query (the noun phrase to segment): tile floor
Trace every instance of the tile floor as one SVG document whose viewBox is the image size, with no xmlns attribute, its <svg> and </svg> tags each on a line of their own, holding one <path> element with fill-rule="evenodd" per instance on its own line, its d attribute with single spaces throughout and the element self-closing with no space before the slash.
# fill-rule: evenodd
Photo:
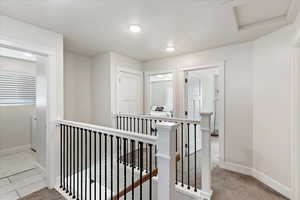
<svg viewBox="0 0 300 200">
<path fill-rule="evenodd" d="M 0 200 L 15 200 L 25 196 L 31 193 L 39 190 L 45 187 L 46 187 L 46 183 L 45 178 L 41 170 L 37 168 L 35 168 L 4 178 L 0 179 Z"/>
<path fill-rule="evenodd" d="M 0 157 L 0 178 L 8 177 L 21 172 L 24 171 L 35 168 L 35 159 L 33 154 L 34 153 L 29 150 L 25 151 L 14 153 L 9 154 L 1 156 Z"/>
<path fill-rule="evenodd" d="M 31 193 L 39 190 L 45 187 L 46 185 L 45 177 L 40 169 L 35 166 L 35 162 L 34 155 L 29 151 L 20 152 L 6 155 L 0 157 L 0 200 L 15 200 L 25 196 Z"/>
</svg>

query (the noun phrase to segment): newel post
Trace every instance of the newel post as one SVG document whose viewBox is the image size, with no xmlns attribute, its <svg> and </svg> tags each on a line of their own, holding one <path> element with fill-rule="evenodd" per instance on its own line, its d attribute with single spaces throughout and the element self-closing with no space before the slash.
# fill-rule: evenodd
<svg viewBox="0 0 300 200">
<path fill-rule="evenodd" d="M 175 173 L 176 169 L 175 165 L 176 159 L 176 148 L 175 144 L 176 136 L 176 131 L 178 124 L 174 123 L 166 122 L 160 122 L 156 126 L 158 133 L 158 139 L 157 141 L 158 151 L 156 155 L 157 156 L 158 174 L 158 200 L 175 200 Z"/>
<path fill-rule="evenodd" d="M 201 164 L 202 178 L 202 188 L 201 188 L 203 192 L 210 194 L 212 193 L 211 182 L 211 119 L 212 113 L 201 113 L 201 119 L 200 126 L 201 124 L 202 142 L 202 160 Z"/>
</svg>

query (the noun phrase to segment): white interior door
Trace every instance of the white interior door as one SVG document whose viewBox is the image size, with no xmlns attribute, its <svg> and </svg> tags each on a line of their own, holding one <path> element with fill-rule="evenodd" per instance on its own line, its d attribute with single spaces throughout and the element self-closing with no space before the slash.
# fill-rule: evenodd
<svg viewBox="0 0 300 200">
<path fill-rule="evenodd" d="M 186 73 L 185 87 L 186 91 L 185 93 L 186 97 L 186 115 L 187 119 L 196 120 L 200 120 L 200 113 L 202 109 L 202 103 L 203 99 L 202 94 L 201 80 L 198 78 L 193 76 L 187 72 Z M 194 126 L 190 125 L 189 129 L 187 128 L 186 127 L 185 141 L 186 147 L 190 146 L 189 147 L 189 153 L 187 147 L 186 150 L 186 154 L 191 154 L 195 152 L 195 150 L 198 151 L 201 149 L 201 137 L 200 126 L 196 126 L 196 133 Z M 195 139 L 195 133 L 197 134 L 196 137 L 196 142 Z"/>
<path fill-rule="evenodd" d="M 37 160 L 44 168 L 46 165 L 46 149 L 47 117 L 47 76 L 46 70 L 47 58 L 41 57 L 42 56 L 37 56 L 36 85 L 36 129 L 34 134 L 32 137 L 32 145 L 36 151 L 37 153 Z"/>
<path fill-rule="evenodd" d="M 141 106 L 142 100 L 142 94 L 141 90 L 142 84 L 142 74 L 138 72 L 137 72 L 121 70 L 118 72 L 117 95 L 117 112 L 123 113 L 126 114 L 141 114 L 142 108 L 142 104 Z"/>
</svg>

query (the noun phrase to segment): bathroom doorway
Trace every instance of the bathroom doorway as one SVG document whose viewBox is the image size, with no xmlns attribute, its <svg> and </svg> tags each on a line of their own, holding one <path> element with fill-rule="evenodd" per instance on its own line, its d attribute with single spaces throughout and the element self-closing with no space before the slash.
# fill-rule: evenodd
<svg viewBox="0 0 300 200">
<path fill-rule="evenodd" d="M 47 57 L 28 52 L 11 49 L 4 47 L 0 47 L 0 186 L 2 189 L 0 193 L 1 198 L 17 199 L 46 186 L 46 145 L 47 123 L 47 80 L 46 72 L 48 60 Z"/>
<path fill-rule="evenodd" d="M 173 107 L 173 74 L 171 73 L 165 73 L 163 74 L 158 74 L 150 75 L 149 78 L 149 88 L 150 94 L 149 96 L 150 108 L 149 112 L 151 116 L 162 117 L 173 117 L 173 112 L 174 114 Z"/>
</svg>

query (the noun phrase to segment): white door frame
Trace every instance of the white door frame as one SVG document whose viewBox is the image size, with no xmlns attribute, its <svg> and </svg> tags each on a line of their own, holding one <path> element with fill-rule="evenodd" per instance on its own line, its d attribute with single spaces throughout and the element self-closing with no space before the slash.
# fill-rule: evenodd
<svg viewBox="0 0 300 200">
<path fill-rule="evenodd" d="M 60 54 L 64 53 L 59 51 L 63 49 L 58 46 L 57 45 L 57 49 L 53 51 L 51 47 L 46 46 L 42 46 L 36 43 L 32 42 L 28 43 L 28 42 L 21 41 L 14 38 L 5 36 L 0 34 L 0 47 L 6 47 L 6 48 L 29 52 L 47 57 L 48 63 L 46 68 L 47 74 L 47 83 L 48 87 L 47 94 L 47 112 L 46 145 L 46 177 L 47 185 L 50 189 L 56 186 L 56 178 L 58 173 L 59 159 L 57 158 L 59 154 L 59 133 L 58 135 L 56 124 L 58 119 L 63 119 L 63 108 L 64 110 L 63 101 L 63 58 Z M 62 37 L 60 43 L 62 44 Z"/>
<path fill-rule="evenodd" d="M 183 70 L 183 74 L 184 76 L 186 72 L 191 71 L 201 70 L 205 69 L 216 68 L 220 69 L 220 75 L 219 75 L 221 84 L 221 88 L 219 88 L 220 109 L 219 114 L 220 118 L 219 129 L 220 134 L 219 135 L 219 142 L 220 146 L 219 153 L 220 154 L 219 163 L 221 164 L 225 162 L 225 62 L 226 61 L 218 63 L 209 65 L 189 66 L 185 66 L 181 67 L 181 70 Z M 186 95 L 186 87 L 183 87 L 183 95 L 182 108 L 184 108 L 182 111 L 182 116 L 184 116 L 184 112 L 186 109 L 187 101 L 185 97 Z M 184 78 L 183 80 L 183 85 L 184 83 Z"/>
<path fill-rule="evenodd" d="M 189 110 L 187 107 L 188 107 L 188 102 L 189 98 L 188 91 L 189 87 L 188 82 L 185 81 L 187 78 L 188 80 L 188 72 L 194 71 L 192 70 L 187 70 L 189 71 L 184 71 L 184 110 L 185 111 L 189 112 Z M 184 149 L 185 155 L 185 156 L 193 154 L 195 151 L 195 147 L 191 146 L 193 147 L 190 146 L 190 153 L 187 148 Z M 185 147 L 189 146 L 188 145 L 187 141 L 189 140 L 188 135 L 189 134 L 185 134 L 183 140 L 183 144 L 184 142 Z M 200 95 L 202 98 L 202 83 L 199 79 L 200 85 Z M 200 150 L 201 149 L 201 142 L 200 144 L 196 145 L 196 151 Z M 202 100 L 201 98 L 199 105 L 199 109 L 201 110 L 202 106 Z M 190 136 L 194 134 L 195 134 L 193 130 L 190 130 Z M 186 119 L 189 115 L 189 113 L 187 116 L 185 112 L 184 114 Z M 194 141 L 190 141 L 190 144 L 194 144 Z M 187 132 L 187 127 L 185 127 L 185 131 Z M 200 113 L 198 113 L 199 115 L 199 119 L 200 117 Z M 199 130 L 201 129 L 198 126 Z M 196 120 L 195 118 L 192 119 Z M 195 114 L 194 112 L 193 114 Z M 197 144 L 197 142 L 195 143 Z"/>
<path fill-rule="evenodd" d="M 176 116 L 176 104 L 175 106 L 176 94 L 175 88 L 176 82 L 175 75 L 176 70 L 158 70 L 154 71 L 150 71 L 144 72 L 144 84 L 145 88 L 144 93 L 144 114 L 149 115 L 150 115 L 150 106 L 151 91 L 150 76 L 154 75 L 165 74 L 172 74 L 172 90 L 173 98 L 172 96 L 173 110 L 173 115 Z"/>
<path fill-rule="evenodd" d="M 299 136 L 300 130 L 300 30 L 292 42 L 291 68 L 291 95 L 292 93 L 291 102 L 291 140 L 291 176 L 292 180 L 291 189 L 291 199 L 296 200 L 300 199 L 300 142 L 300 134 Z"/>
<path fill-rule="evenodd" d="M 117 66 L 116 85 L 116 112 L 119 113 L 119 103 L 118 105 L 119 99 L 119 76 L 120 72 L 130 73 L 131 74 L 138 75 L 139 79 L 140 79 L 139 82 L 140 87 L 139 88 L 139 101 L 138 110 L 139 114 L 143 114 L 143 72 L 136 70 L 130 68 L 125 66 Z"/>
</svg>

